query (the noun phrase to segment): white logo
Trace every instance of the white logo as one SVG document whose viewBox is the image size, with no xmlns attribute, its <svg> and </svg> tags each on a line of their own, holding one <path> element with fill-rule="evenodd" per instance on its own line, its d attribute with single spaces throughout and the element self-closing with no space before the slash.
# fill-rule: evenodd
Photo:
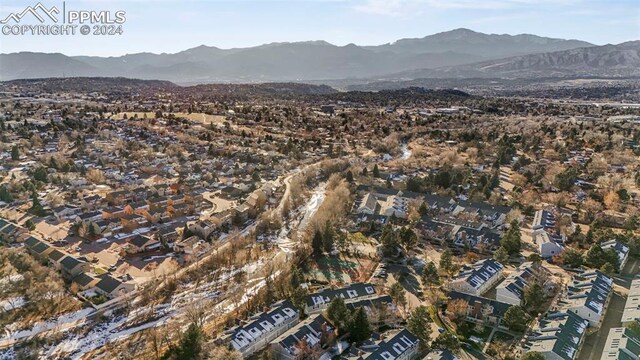
<svg viewBox="0 0 640 360">
<path fill-rule="evenodd" d="M 67 9 L 66 1 L 62 1 L 61 7 L 53 6 L 49 9 L 40 2 L 33 6 L 29 6 L 20 12 L 11 13 L 0 21 L 2 36 L 31 35 L 81 35 L 102 35 L 107 36 L 124 34 L 123 25 L 126 20 L 126 12 L 122 10 L 107 10 Z"/>
<path fill-rule="evenodd" d="M 30 12 L 34 17 L 40 21 L 40 23 L 44 23 L 45 21 L 44 17 L 38 12 L 41 11 L 47 16 L 54 22 L 58 22 L 56 15 L 61 12 L 54 6 L 50 9 L 48 9 L 39 2 L 34 6 L 29 6 L 22 11 L 22 12 L 18 14 L 14 13 L 9 14 L 4 20 L 0 20 L 0 24 L 7 24 L 11 19 L 18 24 L 22 18 Z"/>
</svg>

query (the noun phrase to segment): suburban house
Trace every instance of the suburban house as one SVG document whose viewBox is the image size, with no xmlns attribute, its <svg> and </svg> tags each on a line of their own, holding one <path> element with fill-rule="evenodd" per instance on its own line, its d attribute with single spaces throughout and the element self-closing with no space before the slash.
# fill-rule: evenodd
<svg viewBox="0 0 640 360">
<path fill-rule="evenodd" d="M 209 220 L 202 220 L 193 222 L 188 225 L 189 229 L 192 233 L 197 235 L 203 239 L 208 239 L 211 234 L 218 228 L 216 222 Z"/>
<path fill-rule="evenodd" d="M 380 341 L 372 352 L 360 358 L 364 360 L 411 360 L 418 353 L 419 339 L 407 329 L 403 329 L 390 338 Z"/>
<path fill-rule="evenodd" d="M 298 360 L 305 351 L 313 351 L 322 352 L 321 347 L 324 339 L 327 335 L 331 334 L 334 330 L 327 319 L 322 314 L 316 314 L 299 323 L 275 339 L 270 344 L 270 349 L 277 359 L 288 360 Z"/>
<path fill-rule="evenodd" d="M 617 328 L 611 328 L 608 335 L 606 343 L 603 349 L 601 360 L 616 360 L 621 359 L 636 360 L 640 360 L 640 336 L 627 328 L 621 327 Z"/>
<path fill-rule="evenodd" d="M 546 232 L 535 233 L 534 231 L 532 238 L 534 243 L 538 245 L 538 250 L 542 258 L 547 259 L 551 258 L 560 254 L 564 250 L 564 246 L 562 244 L 558 239 L 551 236 Z"/>
<path fill-rule="evenodd" d="M 255 315 L 249 318 L 246 323 L 235 327 L 225 332 L 224 341 L 228 342 L 233 349 L 240 352 L 244 358 L 248 357 L 264 348 L 277 337 L 281 335 L 299 322 L 299 312 L 288 299 L 274 304 L 270 310 Z"/>
<path fill-rule="evenodd" d="M 178 233 L 175 225 L 167 225 L 162 227 L 157 230 L 157 236 L 160 241 L 166 244 L 168 244 L 174 242 L 178 237 Z"/>
<path fill-rule="evenodd" d="M 640 321 L 640 279 L 634 279 L 631 283 L 627 298 L 623 312 L 622 319 L 621 319 L 623 326 L 625 326 L 635 321 Z"/>
<path fill-rule="evenodd" d="M 87 272 L 92 268 L 89 263 L 80 260 L 70 255 L 68 255 L 60 260 L 60 267 L 63 277 L 67 279 L 71 279 L 82 273 Z"/>
<path fill-rule="evenodd" d="M 502 320 L 506 312 L 511 305 L 500 301 L 454 291 L 448 292 L 448 302 L 450 305 L 453 301 L 462 300 L 467 303 L 466 315 L 466 319 L 471 322 L 484 325 L 489 324 L 500 327 L 506 327 L 502 325 Z"/>
<path fill-rule="evenodd" d="M 352 302 L 360 300 L 373 298 L 376 294 L 376 291 L 374 285 L 367 283 L 353 283 L 345 287 L 337 289 L 325 289 L 316 293 L 310 294 L 307 298 L 305 313 L 308 314 L 318 313 L 324 310 L 334 298 L 342 297 L 346 303 Z"/>
<path fill-rule="evenodd" d="M 16 240 L 22 233 L 26 233 L 27 231 L 26 229 L 12 223 L 4 219 L 0 219 L 0 240 L 11 241 Z"/>
<path fill-rule="evenodd" d="M 138 234 L 131 238 L 127 242 L 127 252 L 132 253 L 138 253 L 158 248 L 162 245 L 159 241 L 149 237 Z"/>
<path fill-rule="evenodd" d="M 459 247 L 472 249 L 480 253 L 493 252 L 499 248 L 502 235 L 498 232 L 484 227 L 481 223 L 479 228 L 462 228 L 459 224 L 457 227 L 458 229 L 453 236 L 453 244 Z"/>
<path fill-rule="evenodd" d="M 431 217 L 423 216 L 419 221 L 416 226 L 422 239 L 426 241 L 444 245 L 446 241 L 450 239 L 454 231 L 455 226 L 451 224 L 436 222 L 431 219 Z"/>
<path fill-rule="evenodd" d="M 100 281 L 100 279 L 86 273 L 82 273 L 73 278 L 73 283 L 77 284 L 79 290 L 83 291 L 93 287 Z"/>
<path fill-rule="evenodd" d="M 504 281 L 497 286 L 496 291 L 496 300 L 514 305 L 523 305 L 525 289 L 535 283 L 543 280 L 540 272 L 548 272 L 545 268 L 540 265 L 537 265 L 531 262 L 525 262 L 513 273 L 506 277 Z"/>
<path fill-rule="evenodd" d="M 387 295 L 381 295 L 381 296 L 359 300 L 351 302 L 345 304 L 348 309 L 353 310 L 360 308 L 364 308 L 365 311 L 369 314 L 371 310 L 383 307 L 386 307 L 391 310 L 395 310 L 390 308 L 394 306 L 391 296 Z"/>
<path fill-rule="evenodd" d="M 39 256 L 44 259 L 45 258 L 52 252 L 54 251 L 54 248 L 44 242 L 40 241 L 37 242 L 37 243 L 30 248 L 30 251 L 35 255 Z"/>
<path fill-rule="evenodd" d="M 100 281 L 96 283 L 95 288 L 97 292 L 110 298 L 115 298 L 128 293 L 135 289 L 135 284 L 123 282 L 107 274 L 106 274 L 101 277 Z"/>
<path fill-rule="evenodd" d="M 627 262 L 629 255 L 629 247 L 625 244 L 618 241 L 619 240 L 614 240 L 616 239 L 603 242 L 600 245 L 603 250 L 611 249 L 615 250 L 618 256 L 619 261 L 618 264 L 621 272 Z"/>
<path fill-rule="evenodd" d="M 447 285 L 450 290 L 462 292 L 478 296 L 483 294 L 499 281 L 502 277 L 503 269 L 503 265 L 493 259 L 485 259 L 470 265 L 463 266 L 459 273 L 454 277 L 451 280 Z"/>
<path fill-rule="evenodd" d="M 599 327 L 609 304 L 613 291 L 613 280 L 604 274 L 598 271 L 594 271 L 575 276 L 571 284 L 569 284 L 566 296 L 559 301 L 560 308 L 573 313 L 588 321 L 590 326 Z"/>
<path fill-rule="evenodd" d="M 41 241 L 32 236 L 28 236 L 24 241 L 23 245 L 29 249 L 36 245 L 36 244 L 40 242 Z"/>
<path fill-rule="evenodd" d="M 532 225 L 532 240 L 538 247 L 539 253 L 544 259 L 548 259 L 558 255 L 564 250 L 563 241 L 564 243 L 562 236 L 558 236 L 555 230 L 556 220 L 554 214 L 547 210 L 539 210 L 535 213 Z"/>
<path fill-rule="evenodd" d="M 572 360 L 577 358 L 585 338 L 585 332 L 588 326 L 588 321 L 570 312 L 548 314 L 545 318 L 541 319 L 528 336 L 527 342 L 523 349 L 524 352 L 533 351 L 539 352 L 545 359 L 554 360 Z"/>
<path fill-rule="evenodd" d="M 532 225 L 532 229 L 534 233 L 544 232 L 545 231 L 554 229 L 556 222 L 555 217 L 550 211 L 546 210 L 539 210 L 536 211 Z"/>
<path fill-rule="evenodd" d="M 55 268 L 59 269 L 60 262 L 61 260 L 66 254 L 61 251 L 57 249 L 54 249 L 48 256 L 49 263 L 55 267 Z"/>
<path fill-rule="evenodd" d="M 177 241 L 175 243 L 173 246 L 173 250 L 178 253 L 190 255 L 197 254 L 205 249 L 209 246 L 205 241 L 194 235 L 185 239 Z"/>
<path fill-rule="evenodd" d="M 78 214 L 82 212 L 82 209 L 79 207 L 67 204 L 62 206 L 51 209 L 54 215 L 58 221 L 63 221 L 73 219 Z"/>
</svg>

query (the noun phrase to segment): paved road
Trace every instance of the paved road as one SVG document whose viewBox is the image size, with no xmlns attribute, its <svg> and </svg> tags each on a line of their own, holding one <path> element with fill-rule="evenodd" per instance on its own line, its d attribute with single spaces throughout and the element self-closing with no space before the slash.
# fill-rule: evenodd
<svg viewBox="0 0 640 360">
<path fill-rule="evenodd" d="M 623 294 L 616 292 L 612 297 L 601 327 L 597 332 L 587 336 L 579 355 L 579 360 L 595 360 L 600 359 L 602 353 L 609 333 L 609 329 L 621 326 L 621 319 L 626 300 L 626 292 Z M 628 290 L 630 288 L 631 280 L 639 273 L 640 267 L 640 260 L 636 258 L 630 258 L 621 274 L 614 279 L 615 284 Z"/>
</svg>

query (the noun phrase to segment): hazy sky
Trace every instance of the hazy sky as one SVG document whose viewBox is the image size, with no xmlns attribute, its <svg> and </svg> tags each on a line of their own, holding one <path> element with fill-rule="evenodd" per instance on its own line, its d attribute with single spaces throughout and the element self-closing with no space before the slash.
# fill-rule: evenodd
<svg viewBox="0 0 640 360">
<path fill-rule="evenodd" d="M 360 45 L 375 45 L 409 37 L 420 37 L 461 27 L 487 33 L 513 34 L 526 33 L 552 37 L 581 39 L 597 44 L 616 43 L 640 39 L 640 0 L 278 0 L 236 0 L 232 1 L 202 0 L 198 1 L 188 0 L 131 0 L 121 1 L 99 0 L 70 0 L 66 2 L 67 10 L 126 10 L 126 22 L 121 36 L 64 36 L 0 35 L 0 52 L 5 53 L 22 51 L 59 52 L 70 55 L 97 55 L 106 56 L 140 52 L 176 52 L 203 44 L 222 48 L 250 46 L 273 42 L 315 40 L 324 40 L 339 45 L 354 43 Z M 35 5 L 37 1 L 2 0 L 0 4 L 0 20 L 12 12 L 19 12 L 29 5 Z M 41 0 L 46 7 L 57 6 L 62 9 L 62 1 Z"/>
</svg>

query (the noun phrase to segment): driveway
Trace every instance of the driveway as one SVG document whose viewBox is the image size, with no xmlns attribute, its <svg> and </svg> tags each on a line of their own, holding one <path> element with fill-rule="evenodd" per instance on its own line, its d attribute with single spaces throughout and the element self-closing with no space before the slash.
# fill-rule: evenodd
<svg viewBox="0 0 640 360">
<path fill-rule="evenodd" d="M 636 258 L 630 258 L 627 263 L 621 274 L 615 277 L 614 281 L 617 288 L 611 299 L 601 327 L 597 332 L 587 336 L 579 355 L 579 360 L 595 360 L 600 359 L 610 330 L 612 328 L 621 327 L 621 319 L 626 300 L 626 292 L 630 287 L 631 281 L 638 273 L 640 269 L 640 260 Z M 620 294 L 620 288 L 624 288 L 624 295 Z"/>
</svg>

